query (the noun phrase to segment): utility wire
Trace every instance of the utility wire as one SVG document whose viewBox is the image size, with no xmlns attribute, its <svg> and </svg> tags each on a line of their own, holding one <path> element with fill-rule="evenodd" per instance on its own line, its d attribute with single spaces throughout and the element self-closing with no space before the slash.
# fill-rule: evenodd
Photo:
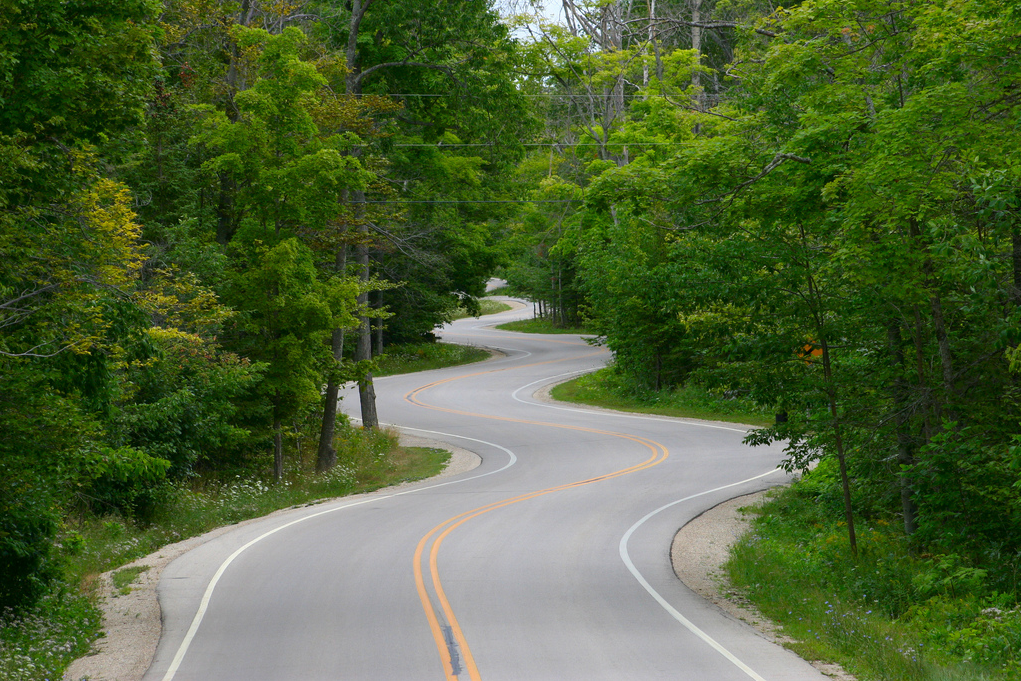
<svg viewBox="0 0 1021 681">
<path fill-rule="evenodd" d="M 542 200 L 402 200 L 398 199 L 393 201 L 379 200 L 370 200 L 358 202 L 368 204 L 462 204 L 466 203 L 489 204 L 519 204 L 542 203 L 569 203 L 582 202 L 582 199 Z"/>
<path fill-rule="evenodd" d="M 553 142 L 549 143 L 522 143 L 518 146 L 533 147 L 550 147 L 557 146 L 572 147 L 595 146 L 683 146 L 690 143 L 684 142 L 608 142 L 604 144 L 593 142 L 584 142 L 572 143 Z M 450 147 L 496 147 L 498 143 L 397 143 L 390 146 L 397 147 L 433 147 L 437 148 Z"/>
<path fill-rule="evenodd" d="M 585 98 L 628 98 L 632 99 L 636 98 L 645 99 L 651 97 L 677 97 L 684 96 L 684 94 L 649 93 L 635 94 L 594 93 L 576 94 L 542 93 L 529 94 L 522 93 L 518 93 L 517 96 L 531 98 L 544 98 L 562 97 Z M 462 95 L 455 93 L 399 93 L 397 94 L 375 94 L 371 96 L 380 97 L 445 97 L 456 96 L 461 97 Z"/>
</svg>

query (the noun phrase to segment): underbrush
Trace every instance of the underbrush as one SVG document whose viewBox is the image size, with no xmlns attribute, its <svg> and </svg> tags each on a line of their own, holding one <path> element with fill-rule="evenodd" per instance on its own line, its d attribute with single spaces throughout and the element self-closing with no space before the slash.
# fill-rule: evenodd
<svg viewBox="0 0 1021 681">
<path fill-rule="evenodd" d="M 955 554 L 934 555 L 914 553 L 900 528 L 882 519 L 862 520 L 857 532 L 859 555 L 856 561 L 850 553 L 846 527 L 828 505 L 820 502 L 810 481 L 778 491 L 758 510 L 751 531 L 736 545 L 726 569 L 732 584 L 797 641 L 789 646 L 803 657 L 838 662 L 861 680 L 973 681 L 1021 678 L 1021 612 L 1016 593 L 997 592 L 990 574 Z"/>
<path fill-rule="evenodd" d="M 195 536 L 221 526 L 259 517 L 274 511 L 428 477 L 440 473 L 450 454 L 442 449 L 398 447 L 395 434 L 378 430 L 366 431 L 346 426 L 336 440 L 338 464 L 324 474 L 314 474 L 314 449 L 302 448 L 289 458 L 286 478 L 276 483 L 254 471 L 225 478 L 198 478 L 166 484 L 159 492 L 156 512 L 144 522 L 118 515 L 102 517 L 84 516 L 65 522 L 59 545 L 66 581 L 28 612 L 16 616 L 10 612 L 0 614 L 0 681 L 31 681 L 60 678 L 69 662 L 86 653 L 99 632 L 102 618 L 95 604 L 95 576 L 155 551 L 162 546 Z"/>
<path fill-rule="evenodd" d="M 91 598 L 63 582 L 41 599 L 30 612 L 17 615 L 10 611 L 0 613 L 0 679 L 7 681 L 48 681 L 60 678 L 67 665 L 76 658 L 86 654 L 100 631 L 102 617 Z"/>
<path fill-rule="evenodd" d="M 478 362 L 490 358 L 490 353 L 486 350 L 472 346 L 435 342 L 409 344 L 395 344 L 386 348 L 385 352 L 378 360 L 378 369 L 375 376 L 384 376 L 429 370 Z"/>
<path fill-rule="evenodd" d="M 611 366 L 554 387 L 551 394 L 555 399 L 619 410 L 670 416 L 724 421 L 754 425 L 766 425 L 772 422 L 771 415 L 748 400 L 740 397 L 706 390 L 696 385 L 685 386 L 668 391 L 653 391 L 636 389 L 628 385 Z"/>
</svg>

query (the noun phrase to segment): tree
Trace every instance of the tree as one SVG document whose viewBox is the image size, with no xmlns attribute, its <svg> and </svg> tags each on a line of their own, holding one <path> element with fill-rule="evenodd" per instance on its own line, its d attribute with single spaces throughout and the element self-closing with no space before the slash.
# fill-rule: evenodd
<svg viewBox="0 0 1021 681">
<path fill-rule="evenodd" d="M 354 1 L 347 8 L 321 8 L 325 43 L 343 48 L 348 70 L 344 86 L 347 97 L 362 98 L 367 94 L 385 95 L 411 93 L 417 96 L 403 98 L 403 111 L 396 116 L 396 125 L 425 144 L 440 142 L 447 131 L 457 131 L 458 138 L 468 140 L 473 138 L 513 140 L 513 130 L 505 130 L 507 119 L 494 117 L 489 103 L 500 101 L 502 106 L 521 106 L 507 75 L 507 56 L 511 49 L 506 30 L 485 1 L 463 0 L 448 6 L 442 15 L 428 2 L 399 3 L 381 0 Z M 373 245 L 384 243 L 394 252 L 405 250 L 410 240 L 398 235 L 387 218 L 396 212 L 365 201 L 365 194 L 355 189 L 349 197 L 355 208 L 359 237 L 355 249 L 355 263 L 364 282 L 370 280 Z M 372 200 L 386 203 L 395 198 L 429 201 L 432 197 L 418 194 L 420 168 L 399 168 L 397 164 L 389 165 L 397 171 L 378 185 Z M 363 426 L 372 428 L 377 424 L 371 370 L 358 378 Z M 372 356 L 370 319 L 363 315 L 356 345 L 355 360 L 365 366 Z M 461 297 L 455 292 L 462 289 L 433 291 L 433 295 Z M 399 184 L 406 189 L 405 196 L 395 195 L 390 187 Z M 356 152 L 367 159 L 374 150 L 364 146 Z M 420 263 L 440 256 L 435 251 L 429 257 L 415 256 Z M 361 301 L 363 311 L 368 309 L 367 292 Z M 442 238 L 432 242 L 440 246 L 451 241 Z M 433 323 L 444 321 L 441 313 Z M 491 165 L 498 153 L 488 159 Z"/>
<path fill-rule="evenodd" d="M 328 78 L 300 55 L 307 38 L 298 28 L 289 27 L 276 37 L 262 30 L 237 28 L 237 44 L 251 59 L 250 87 L 236 96 L 237 113 L 234 117 L 206 108 L 205 133 L 201 138 L 215 155 L 204 164 L 209 178 L 228 178 L 237 191 L 231 202 L 242 226 L 256 225 L 274 240 L 285 234 L 302 234 L 313 246 L 341 251 L 333 260 L 330 277 L 346 278 L 346 242 L 329 233 L 350 220 L 341 204 L 343 198 L 363 190 L 372 176 L 350 150 L 360 140 L 354 130 L 365 127 L 362 107 L 343 108 L 328 87 Z M 332 435 L 336 412 L 337 382 L 341 379 L 336 369 L 327 373 L 326 403 L 321 431 L 319 469 L 332 466 Z M 332 329 L 331 342 L 335 362 L 341 362 L 344 323 Z M 361 291 L 372 287 L 368 280 L 363 278 Z M 334 319 L 347 320 L 341 314 Z"/>
<path fill-rule="evenodd" d="M 326 342 L 332 329 L 351 325 L 357 286 L 349 279 L 334 276 L 320 281 L 311 251 L 292 236 L 271 247 L 255 238 L 241 247 L 242 266 L 230 288 L 230 298 L 242 311 L 230 335 L 231 344 L 245 356 L 266 364 L 262 381 L 256 389 L 267 403 L 272 429 L 274 458 L 273 473 L 277 481 L 283 476 L 283 422 L 319 401 L 322 378 L 330 357 Z M 248 241 L 248 233 L 239 237 Z"/>
</svg>

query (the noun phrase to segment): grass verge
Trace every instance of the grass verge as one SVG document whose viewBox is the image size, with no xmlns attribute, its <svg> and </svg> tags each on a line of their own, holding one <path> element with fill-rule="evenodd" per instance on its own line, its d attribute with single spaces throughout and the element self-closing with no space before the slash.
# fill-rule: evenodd
<svg viewBox="0 0 1021 681">
<path fill-rule="evenodd" d="M 494 300 L 487 298 L 479 298 L 480 308 L 480 315 L 473 315 L 461 307 L 452 319 L 459 319 L 489 315 L 507 311 L 513 309 L 510 305 L 501 301 Z"/>
<path fill-rule="evenodd" d="M 29 612 L 16 616 L 9 612 L 0 613 L 0 679 L 7 681 L 48 681 L 62 678 L 63 672 L 73 660 L 88 653 L 93 641 L 99 636 L 102 624 L 102 615 L 89 595 L 80 592 L 76 586 L 62 581 Z"/>
<path fill-rule="evenodd" d="M 771 416 L 747 400 L 714 394 L 697 386 L 687 386 L 670 391 L 635 391 L 625 386 L 611 366 L 554 387 L 551 394 L 554 399 L 623 411 L 679 417 L 721 421 L 753 425 L 768 425 L 772 423 Z"/>
<path fill-rule="evenodd" d="M 549 320 L 541 318 L 528 319 L 510 322 L 498 325 L 494 328 L 509 331 L 543 334 L 575 334 L 582 335 L 591 333 L 583 327 L 559 327 Z"/>
<path fill-rule="evenodd" d="M 811 484 L 797 483 L 777 492 L 756 512 L 751 531 L 737 543 L 725 568 L 731 583 L 797 642 L 787 646 L 805 658 L 839 663 L 861 681 L 880 680 L 915 681 L 993 681 L 1021 678 L 1021 611 L 1014 596 L 984 591 L 976 574 L 958 570 L 959 583 L 948 580 L 947 557 L 912 554 L 901 530 L 880 520 L 862 521 L 858 531 L 859 559 L 851 558 L 844 523 L 832 519 L 840 516 L 814 493 Z"/>
<path fill-rule="evenodd" d="M 479 347 L 435 342 L 416 344 L 392 344 L 378 360 L 378 370 L 375 375 L 382 376 L 410 373 L 478 362 L 490 358 L 490 352 Z"/>
<path fill-rule="evenodd" d="M 199 479 L 165 485 L 162 504 L 150 522 L 141 523 L 118 516 L 81 518 L 65 526 L 61 539 L 65 580 L 31 611 L 16 616 L 10 612 L 0 613 L 0 681 L 41 681 L 61 678 L 69 662 L 87 653 L 100 631 L 102 617 L 96 605 L 96 579 L 98 574 L 145 556 L 165 545 L 195 536 L 214 528 L 265 515 L 273 511 L 430 477 L 442 471 L 450 453 L 440 449 L 397 446 L 396 434 L 345 427 L 337 439 L 338 465 L 320 476 L 312 473 L 314 451 L 309 450 L 287 462 L 291 469 L 279 484 L 255 477 L 238 477 L 226 480 Z M 141 571 L 127 568 L 114 574 L 115 588 L 128 589 Z"/>
</svg>

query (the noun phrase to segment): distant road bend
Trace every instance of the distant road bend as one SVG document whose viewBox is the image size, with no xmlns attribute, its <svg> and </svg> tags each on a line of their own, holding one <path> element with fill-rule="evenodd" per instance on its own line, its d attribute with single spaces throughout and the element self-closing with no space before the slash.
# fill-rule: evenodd
<svg viewBox="0 0 1021 681">
<path fill-rule="evenodd" d="M 536 389 L 603 365 L 608 354 L 577 337 L 504 333 L 485 327 L 522 316 L 520 311 L 455 322 L 442 332 L 446 340 L 498 348 L 505 356 L 480 364 L 377 380 L 379 417 L 410 432 L 476 451 L 484 460 L 478 468 L 458 476 L 296 510 L 241 527 L 182 556 L 165 569 L 160 584 L 164 631 L 146 681 L 262 681 L 377 680 L 594 681 L 605 680 L 822 681 L 823 674 L 688 591 L 672 572 L 668 549 L 678 527 L 726 499 L 783 482 L 779 449 L 745 447 L 742 427 L 723 424 L 596 411 L 534 399 Z M 357 412 L 357 395 L 346 395 L 345 408 Z"/>
</svg>

